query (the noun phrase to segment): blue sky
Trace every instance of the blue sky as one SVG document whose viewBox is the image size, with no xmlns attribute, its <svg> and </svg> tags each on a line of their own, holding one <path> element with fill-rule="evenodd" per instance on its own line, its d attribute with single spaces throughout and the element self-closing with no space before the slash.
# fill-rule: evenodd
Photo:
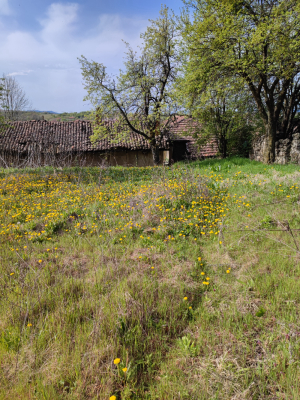
<svg viewBox="0 0 300 400">
<path fill-rule="evenodd" d="M 32 109 L 46 110 L 60 112 L 69 112 L 89 110 L 91 106 L 88 101 L 82 101 L 85 94 L 80 67 L 77 57 L 84 55 L 87 59 L 103 63 L 111 73 L 117 73 L 122 66 L 125 47 L 122 39 L 128 42 L 135 48 L 140 42 L 140 33 L 144 31 L 148 24 L 148 19 L 154 19 L 158 17 L 161 6 L 161 0 L 144 1 L 132 0 L 91 0 L 63 1 L 54 2 L 47 0 L 0 0 L 0 52 L 1 56 L 0 73 L 14 76 L 24 90 L 32 105 Z M 164 4 L 177 13 L 182 6 L 181 0 L 165 0 Z"/>
</svg>

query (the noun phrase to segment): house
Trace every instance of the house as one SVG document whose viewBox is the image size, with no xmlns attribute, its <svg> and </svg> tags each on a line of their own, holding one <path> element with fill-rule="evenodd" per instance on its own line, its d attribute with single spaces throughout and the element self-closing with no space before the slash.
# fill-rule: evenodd
<svg viewBox="0 0 300 400">
<path fill-rule="evenodd" d="M 186 144 L 186 152 L 188 156 L 187 158 L 191 160 L 196 160 L 209 158 L 216 157 L 219 153 L 217 142 L 215 138 L 211 138 L 207 143 L 199 147 L 196 142 L 195 133 L 199 133 L 201 130 L 201 126 L 194 120 L 190 117 L 184 116 L 177 116 L 175 121 L 170 127 L 169 133 L 171 140 L 176 141 L 184 140 Z M 176 154 L 178 146 L 173 150 L 174 159 L 175 161 L 177 154 Z"/>
<path fill-rule="evenodd" d="M 92 144 L 90 137 L 93 133 L 91 121 L 78 120 L 70 122 L 50 122 L 43 120 L 38 120 L 13 122 L 12 126 L 0 134 L 0 166 L 4 167 L 11 166 L 35 166 L 44 165 L 65 166 L 69 165 L 96 166 L 102 165 L 145 166 L 153 165 L 153 160 L 149 142 L 138 134 L 131 132 L 125 140 L 116 142 L 108 139 L 104 139 Z M 160 159 L 162 163 L 166 164 L 186 159 L 190 156 L 194 143 L 191 136 L 186 136 L 179 130 L 188 127 L 184 117 L 178 117 L 178 123 L 173 124 L 168 134 L 159 139 Z M 216 155 L 212 150 L 207 149 L 200 154 Z"/>
</svg>

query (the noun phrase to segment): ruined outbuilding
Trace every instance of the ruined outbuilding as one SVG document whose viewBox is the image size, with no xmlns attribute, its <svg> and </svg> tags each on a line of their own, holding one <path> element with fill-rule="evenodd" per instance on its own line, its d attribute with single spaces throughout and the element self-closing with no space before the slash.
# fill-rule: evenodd
<svg viewBox="0 0 300 400">
<path fill-rule="evenodd" d="M 92 125 L 90 121 L 79 120 L 71 122 L 49 122 L 44 120 L 32 121 L 11 122 L 11 127 L 0 134 L 0 166 L 4 167 L 13 166 L 36 166 L 45 165 L 60 166 L 71 165 L 92 166 L 107 165 L 114 166 L 118 165 L 127 166 L 150 166 L 154 164 L 149 142 L 141 136 L 132 132 L 122 141 L 104 139 L 93 144 L 90 139 L 93 134 Z M 187 130 L 188 119 L 184 117 L 178 117 L 176 122 L 170 128 L 169 132 L 162 137 L 157 137 L 160 153 L 160 162 L 166 165 L 179 160 L 212 157 L 217 154 L 217 148 L 214 141 L 198 150 L 194 140 Z"/>
</svg>

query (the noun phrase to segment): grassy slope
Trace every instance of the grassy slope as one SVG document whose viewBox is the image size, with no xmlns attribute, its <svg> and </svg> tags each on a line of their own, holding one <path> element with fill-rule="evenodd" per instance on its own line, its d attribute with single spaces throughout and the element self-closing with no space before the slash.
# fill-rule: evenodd
<svg viewBox="0 0 300 400">
<path fill-rule="evenodd" d="M 299 166 L 268 166 L 242 159 L 221 160 L 176 165 L 171 168 L 113 168 L 100 171 L 96 168 L 55 171 L 50 169 L 15 171 L 3 171 L 0 177 L 0 221 L 1 260 L 0 301 L 0 399 L 35 399 L 123 399 L 298 399 L 300 390 L 299 351 L 299 295 L 300 291 L 299 232 L 286 230 L 299 228 Z"/>
</svg>

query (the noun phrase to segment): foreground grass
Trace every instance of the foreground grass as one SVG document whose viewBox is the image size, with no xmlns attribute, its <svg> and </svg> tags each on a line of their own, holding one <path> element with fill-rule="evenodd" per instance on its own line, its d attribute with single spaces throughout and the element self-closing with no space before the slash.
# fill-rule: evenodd
<svg viewBox="0 0 300 400">
<path fill-rule="evenodd" d="M 0 399 L 45 399 L 300 399 L 299 342 L 300 251 L 299 230 L 299 166 L 268 166 L 243 159 L 178 164 L 170 168 L 113 168 L 102 170 L 96 168 L 56 170 L 4 170 L 0 176 L 0 274 Z"/>
</svg>

